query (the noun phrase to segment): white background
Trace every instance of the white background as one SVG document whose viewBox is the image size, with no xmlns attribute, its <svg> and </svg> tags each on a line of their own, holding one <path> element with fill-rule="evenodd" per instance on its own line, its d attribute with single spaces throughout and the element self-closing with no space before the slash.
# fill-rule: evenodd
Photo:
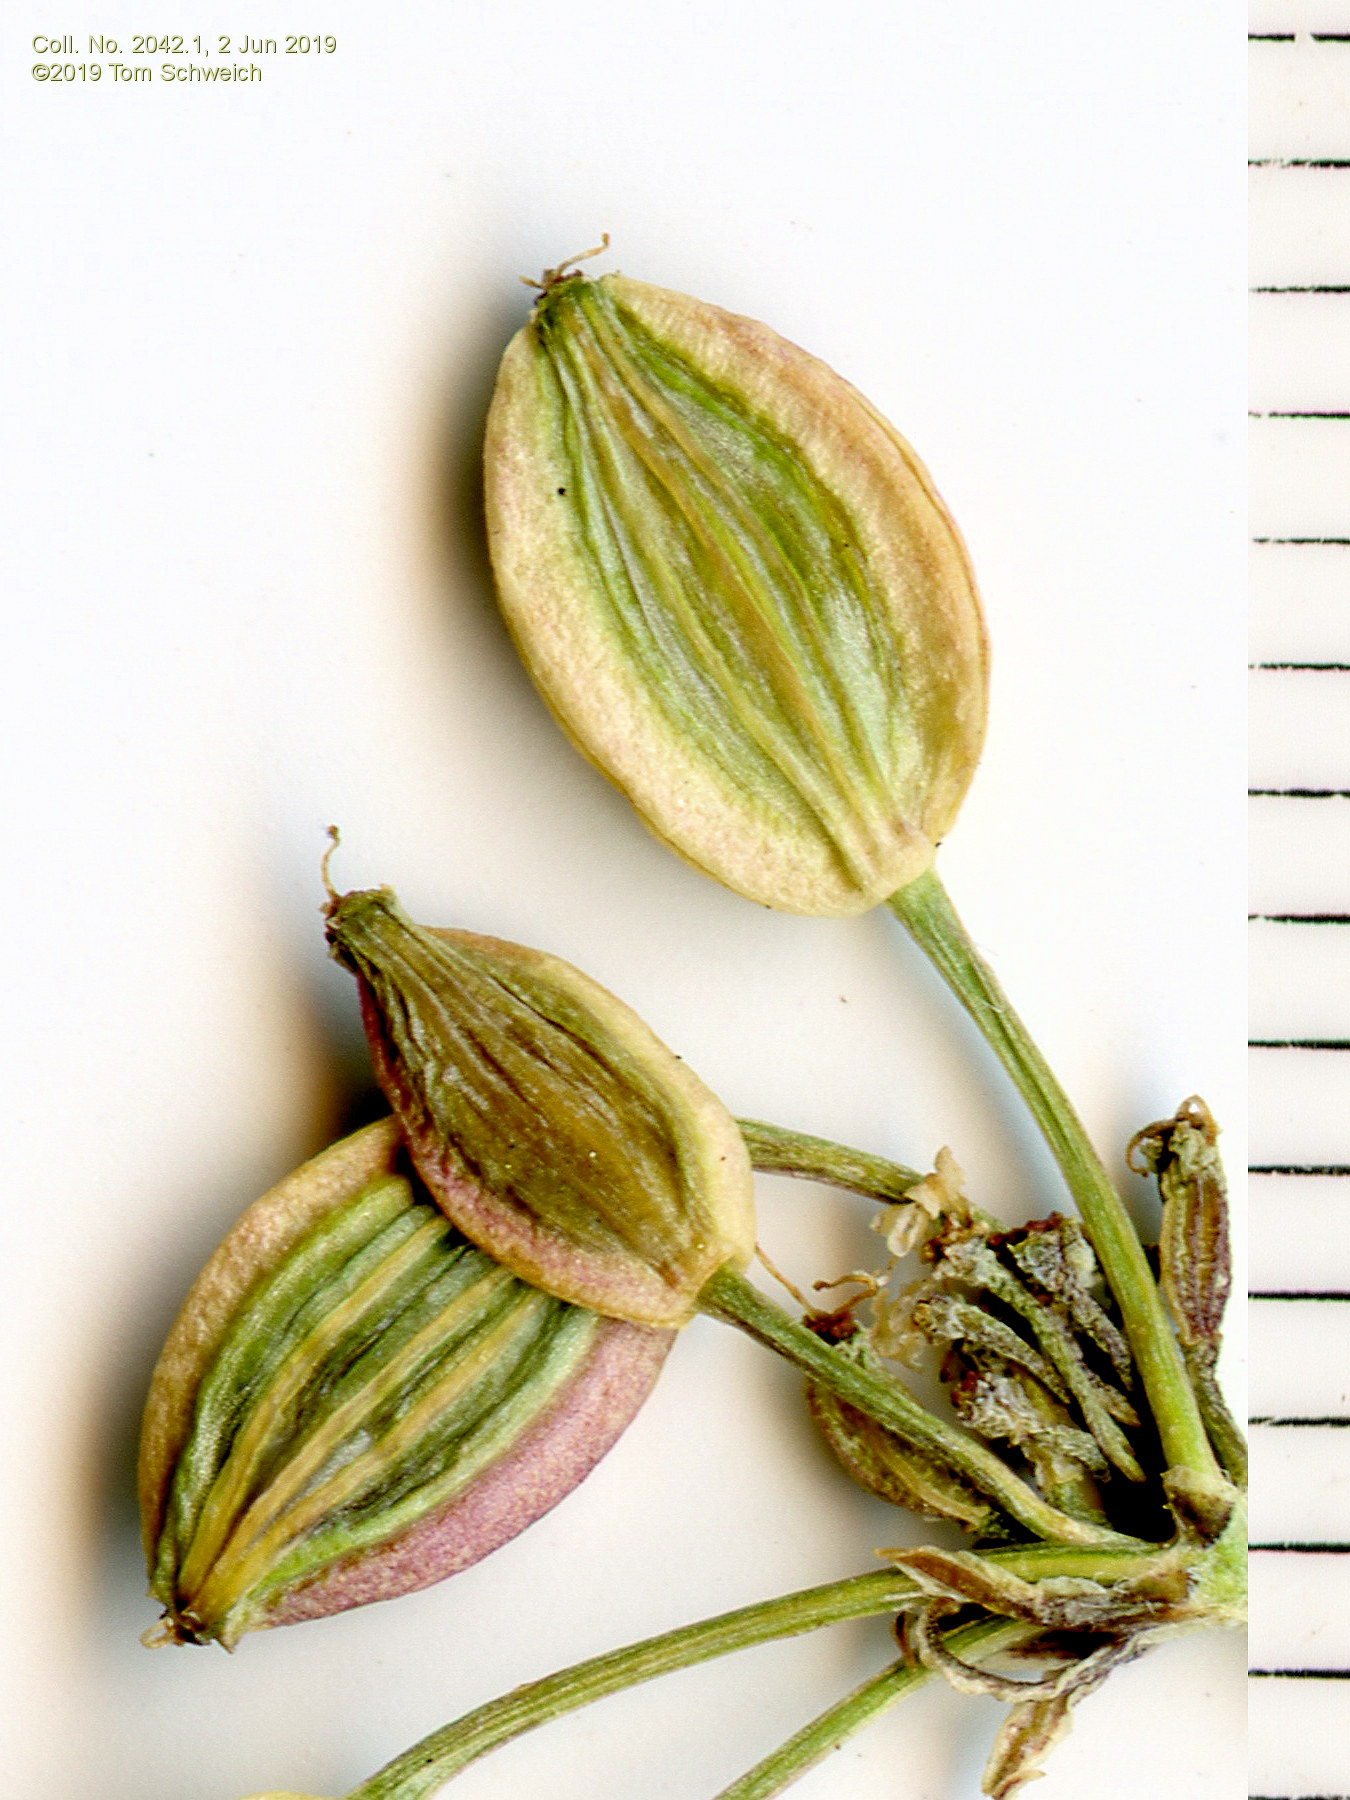
<svg viewBox="0 0 1350 1800">
<path fill-rule="evenodd" d="M 240 1208 L 340 1129 L 365 1080 L 352 988 L 324 955 L 317 913 L 324 827 L 341 823 L 340 885 L 389 881 L 427 922 L 463 924 L 560 951 L 634 1004 L 734 1108 L 925 1162 L 950 1142 L 982 1202 L 1017 1217 L 1061 1203 L 1061 1190 L 998 1072 L 886 917 L 827 923 L 769 915 L 677 864 L 558 735 L 520 670 L 494 610 L 479 523 L 476 454 L 497 357 L 529 306 L 518 280 L 612 233 L 611 266 L 765 319 L 853 378 L 919 448 L 969 540 L 987 600 L 996 671 L 987 758 L 940 866 L 956 900 L 1116 1166 L 1130 1133 L 1199 1089 L 1225 1124 L 1231 1166 L 1242 1166 L 1243 12 L 1235 4 L 1085 9 L 1066 0 L 878 0 L 438 5 L 143 9 L 20 0 L 0 30 L 4 173 L 3 885 L 5 972 L 0 1563 L 0 1780 L 23 1800 L 225 1800 L 278 1784 L 335 1795 L 464 1707 L 550 1667 L 715 1610 L 872 1567 L 874 1547 L 921 1531 L 847 1485 L 809 1435 L 794 1375 L 711 1322 L 688 1330 L 648 1407 L 593 1479 L 517 1543 L 437 1591 L 215 1650 L 150 1651 L 131 1484 L 138 1409 L 159 1344 L 193 1272 Z M 844 1628 L 668 1680 L 530 1738 L 461 1778 L 458 1796 L 706 1797 L 887 1656 L 882 1625 Z M 1231 1800 L 1243 1778 L 1242 1641 L 1234 1634 L 1167 1646 L 1087 1701 L 1037 1798 Z M 967 1800 L 998 1710 L 934 1689 L 905 1705 L 801 1784 L 804 1798 Z M 153 83 L 38 84 L 33 33 L 116 36 L 126 66 L 135 31 L 271 35 L 334 32 L 336 55 L 259 57 L 261 83 L 216 88 Z M 867 1249 L 862 1202 L 764 1182 L 760 1235 L 800 1281 L 844 1271 Z"/>
</svg>

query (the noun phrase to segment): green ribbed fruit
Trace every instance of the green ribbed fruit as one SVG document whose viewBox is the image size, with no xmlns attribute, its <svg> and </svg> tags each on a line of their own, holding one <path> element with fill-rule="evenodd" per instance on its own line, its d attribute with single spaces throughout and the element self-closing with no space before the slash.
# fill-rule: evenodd
<svg viewBox="0 0 1350 1800">
<path fill-rule="evenodd" d="M 761 325 L 690 298 L 611 274 L 595 281 L 554 271 L 502 363 L 486 429 L 485 486 L 490 548 L 503 611 L 526 665 L 566 733 L 633 802 L 649 826 L 685 858 L 751 899 L 801 914 L 850 914 L 872 907 L 927 869 L 964 796 L 983 744 L 988 652 L 976 588 L 960 536 L 914 452 L 862 396 L 828 367 Z"/>
<path fill-rule="evenodd" d="M 139 1489 L 152 1594 L 164 1607 L 164 1623 L 148 1640 L 235 1643 L 249 1630 L 316 1617 L 427 1585 L 481 1558 L 566 1495 L 612 1444 L 648 1392 L 671 1340 L 670 1334 L 624 1325 L 554 1298 L 520 1281 L 458 1233 L 411 1175 L 396 1124 L 388 1119 L 334 1146 L 253 1206 L 207 1264 L 170 1335 L 152 1383 L 143 1430 Z"/>
<path fill-rule="evenodd" d="M 681 1326 L 693 1316 L 701 1287 L 718 1268 L 744 1268 L 755 1250 L 751 1167 L 739 1129 L 715 1095 L 621 1002 L 570 964 L 544 953 L 468 932 L 429 930 L 407 918 L 388 889 L 336 896 L 329 909 L 328 934 L 335 956 L 357 975 L 376 1072 L 423 1180 L 458 1228 L 518 1275 L 558 1296 L 612 1316 L 650 1325 Z"/>
</svg>

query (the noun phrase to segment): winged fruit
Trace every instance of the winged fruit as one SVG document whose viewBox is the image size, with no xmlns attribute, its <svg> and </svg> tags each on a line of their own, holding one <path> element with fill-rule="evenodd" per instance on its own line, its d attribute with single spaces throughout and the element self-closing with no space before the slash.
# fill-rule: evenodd
<svg viewBox="0 0 1350 1800">
<path fill-rule="evenodd" d="M 927 869 L 963 798 L 983 745 L 988 651 L 975 583 L 960 535 L 913 450 L 848 381 L 764 326 L 689 297 L 611 274 L 596 280 L 552 270 L 529 321 L 505 351 L 486 428 L 485 489 L 490 548 L 502 607 L 526 666 L 569 737 L 630 798 L 650 828 L 689 861 L 750 898 L 797 913 L 842 915 L 868 910 Z"/>
<path fill-rule="evenodd" d="M 672 1334 L 605 1318 L 535 1291 L 460 1237 L 411 1174 L 396 1123 L 386 1119 L 342 1141 L 294 1173 L 248 1210 L 209 1261 L 187 1298 L 155 1371 L 144 1416 L 139 1483 L 146 1557 L 165 1622 L 147 1641 L 235 1643 L 249 1630 L 317 1617 L 426 1586 L 484 1557 L 566 1496 L 612 1445 L 651 1389 Z"/>
<path fill-rule="evenodd" d="M 406 1134 L 412 1158 L 439 1203 L 465 1234 L 526 1281 L 615 1317 L 663 1327 L 687 1324 L 706 1280 L 722 1267 L 744 1268 L 755 1249 L 750 1160 L 735 1122 L 712 1093 L 629 1008 L 571 965 L 546 953 L 465 932 L 424 928 L 407 917 L 388 888 L 335 896 L 328 909 L 328 934 L 335 956 L 357 975 L 377 1076 Z"/>
</svg>

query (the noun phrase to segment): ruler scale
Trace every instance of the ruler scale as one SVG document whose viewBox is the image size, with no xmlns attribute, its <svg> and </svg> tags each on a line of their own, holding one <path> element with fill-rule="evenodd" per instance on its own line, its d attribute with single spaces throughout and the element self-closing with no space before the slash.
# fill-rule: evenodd
<svg viewBox="0 0 1350 1800">
<path fill-rule="evenodd" d="M 1251 1282 L 1253 1504 L 1252 1508 L 1252 1800 L 1344 1800 L 1350 1793 L 1350 729 L 1350 336 L 1350 4 L 1256 0 L 1250 19 L 1252 235 L 1251 332 L 1252 791 Z"/>
</svg>

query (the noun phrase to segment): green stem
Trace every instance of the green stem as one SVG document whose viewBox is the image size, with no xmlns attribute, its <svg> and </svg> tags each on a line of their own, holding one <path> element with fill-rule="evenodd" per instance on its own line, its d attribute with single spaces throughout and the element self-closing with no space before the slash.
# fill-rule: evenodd
<svg viewBox="0 0 1350 1800">
<path fill-rule="evenodd" d="M 1170 1464 L 1190 1470 L 1219 1484 L 1223 1480 L 1187 1376 L 1182 1357 L 1138 1238 L 1123 1205 L 1068 1098 L 965 931 L 935 871 L 930 870 L 892 896 L 888 904 L 960 1000 L 1013 1079 L 1052 1150 L 1078 1207 L 1107 1281 L 1115 1297 Z"/>
<path fill-rule="evenodd" d="M 1201 1413 L 1220 1463 L 1235 1484 L 1245 1492 L 1248 1484 L 1248 1450 L 1245 1437 L 1237 1423 L 1217 1382 L 1213 1366 L 1212 1354 L 1202 1357 L 1183 1351 Z"/>
<path fill-rule="evenodd" d="M 932 1670 L 901 1658 L 820 1715 L 719 1794 L 716 1800 L 771 1800 L 901 1698 L 932 1679 Z M 945 1640 L 947 1647 L 966 1662 L 979 1662 L 1034 1636 L 1041 1627 L 1007 1620 L 985 1620 L 950 1634 Z"/>
<path fill-rule="evenodd" d="M 1114 1544 L 1094 1546 L 1064 1546 L 1044 1542 L 978 1552 L 981 1559 L 1028 1582 L 1064 1577 L 1093 1581 L 1104 1585 L 1155 1578 L 1195 1566 L 1200 1553 L 1192 1546 L 1174 1541 L 1159 1545 L 1141 1545 L 1119 1540 Z"/>
<path fill-rule="evenodd" d="M 816 1180 L 884 1202 L 899 1202 L 922 1178 L 920 1173 L 882 1157 L 757 1120 L 737 1119 L 753 1165 L 757 1172 L 774 1173 Z"/>
<path fill-rule="evenodd" d="M 741 1274 L 726 1266 L 711 1277 L 699 1294 L 699 1310 L 738 1327 L 915 1447 L 935 1456 L 968 1480 L 1037 1537 L 1060 1543 L 1128 1545 L 1136 1541 L 1060 1511 L 1014 1474 L 1003 1461 L 980 1440 L 934 1416 L 899 1383 L 843 1355 L 771 1301 Z"/>
<path fill-rule="evenodd" d="M 522 1686 L 475 1709 L 420 1741 L 349 1793 L 344 1800 L 423 1800 L 457 1773 L 501 1745 L 571 1711 L 661 1675 L 743 1649 L 842 1622 L 897 1612 L 920 1591 L 912 1578 L 898 1570 L 881 1570 L 752 1604 L 601 1655 Z M 1066 1576 L 1110 1583 L 1173 1565 L 1176 1549 L 1133 1551 L 1123 1539 L 1111 1545 L 1061 1546 L 1043 1543 L 990 1552 L 987 1560 L 1027 1581 Z M 989 1631 L 990 1640 L 978 1639 L 986 1656 L 1005 1645 L 993 1637 L 1011 1629 L 1038 1633 L 1044 1627 L 998 1619 L 966 1628 L 950 1637 L 951 1646 L 968 1659 L 966 1630 Z"/>
<path fill-rule="evenodd" d="M 424 1739 L 352 1791 L 346 1800 L 420 1800 L 469 1764 L 504 1743 L 567 1712 L 654 1677 L 748 1647 L 835 1623 L 893 1612 L 916 1592 L 914 1581 L 898 1572 L 887 1571 L 840 1581 L 762 1602 L 657 1636 L 589 1660 L 519 1688 L 468 1713 Z"/>
</svg>

